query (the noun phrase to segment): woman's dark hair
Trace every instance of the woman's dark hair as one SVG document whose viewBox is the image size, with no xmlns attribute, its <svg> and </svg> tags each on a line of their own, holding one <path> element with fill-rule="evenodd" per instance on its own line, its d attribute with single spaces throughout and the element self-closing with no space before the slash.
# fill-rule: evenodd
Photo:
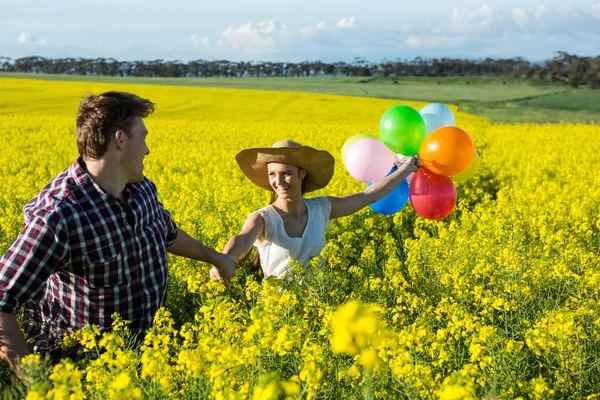
<svg viewBox="0 0 600 400">
<path fill-rule="evenodd" d="M 259 254 L 258 249 L 255 249 L 250 263 L 251 264 L 250 269 L 250 273 L 258 274 L 261 270 L 260 258 Z M 268 205 L 273 204 L 277 199 L 277 194 L 274 192 L 272 192 L 270 201 Z M 306 175 L 302 181 L 301 192 L 303 196 L 305 192 Z M 246 255 L 241 262 L 245 262 L 249 258 L 253 251 L 249 251 Z M 303 168 L 298 167 L 300 172 Z"/>
<path fill-rule="evenodd" d="M 81 100 L 78 111 L 76 123 L 76 136 L 79 153 L 84 159 L 99 159 L 106 153 L 111 136 L 118 130 L 123 130 L 127 135 L 136 117 L 145 118 L 154 112 L 154 104 L 149 100 L 131 93 L 116 91 L 111 91 L 96 95 L 87 95 Z"/>
</svg>

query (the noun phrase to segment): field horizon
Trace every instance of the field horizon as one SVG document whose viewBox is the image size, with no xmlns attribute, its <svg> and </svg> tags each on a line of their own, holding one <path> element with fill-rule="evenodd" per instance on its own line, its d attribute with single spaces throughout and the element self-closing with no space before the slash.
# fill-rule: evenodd
<svg viewBox="0 0 600 400">
<path fill-rule="evenodd" d="M 464 77 L 409 77 L 387 78 L 357 77 L 327 77 L 285 78 L 273 77 L 253 78 L 149 78 L 11 73 L 0 72 L 0 80 L 9 78 L 77 82 L 93 82 L 168 86 L 201 87 L 317 93 L 338 95 L 425 102 L 437 102 L 456 106 L 458 110 L 487 118 L 498 123 L 513 123 L 522 122 L 545 123 L 577 122 L 584 123 L 600 123 L 600 90 L 595 90 L 582 86 L 576 89 L 563 84 L 554 84 L 550 82 L 523 78 L 470 76 Z"/>
</svg>

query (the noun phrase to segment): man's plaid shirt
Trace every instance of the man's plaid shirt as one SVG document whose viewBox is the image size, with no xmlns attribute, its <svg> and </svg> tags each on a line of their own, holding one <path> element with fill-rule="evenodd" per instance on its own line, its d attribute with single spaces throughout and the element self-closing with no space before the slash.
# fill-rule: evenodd
<svg viewBox="0 0 600 400">
<path fill-rule="evenodd" d="M 110 329 L 112 321 L 111 315 L 116 312 L 131 323 L 131 331 L 143 332 L 150 327 L 154 314 L 165 302 L 167 283 L 167 248 L 177 237 L 177 227 L 158 199 L 155 185 L 145 177 L 142 182 L 125 185 L 125 203 L 109 194 L 92 180 L 82 159 L 78 159 L 74 164 L 60 174 L 24 207 L 25 226 L 15 242 L 0 260 L 0 311 L 16 314 L 22 305 L 26 339 L 32 339 L 32 350 L 45 352 L 61 346 L 64 333 L 72 332 L 88 324 L 97 324 L 102 331 Z"/>
</svg>

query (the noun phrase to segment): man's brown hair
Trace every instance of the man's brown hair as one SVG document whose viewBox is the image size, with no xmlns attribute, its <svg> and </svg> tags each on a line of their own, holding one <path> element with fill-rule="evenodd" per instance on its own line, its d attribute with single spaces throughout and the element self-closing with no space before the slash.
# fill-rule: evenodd
<svg viewBox="0 0 600 400">
<path fill-rule="evenodd" d="M 127 135 L 136 117 L 144 118 L 154 112 L 154 104 L 149 100 L 131 93 L 116 91 L 112 91 L 96 95 L 87 95 L 81 100 L 77 114 L 76 135 L 79 154 L 85 159 L 99 159 L 106 153 L 111 136 L 118 130 L 123 130 Z"/>
</svg>

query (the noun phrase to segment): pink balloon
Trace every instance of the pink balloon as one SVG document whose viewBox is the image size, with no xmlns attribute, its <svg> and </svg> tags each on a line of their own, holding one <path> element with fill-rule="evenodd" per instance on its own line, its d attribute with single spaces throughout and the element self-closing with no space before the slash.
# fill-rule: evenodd
<svg viewBox="0 0 600 400">
<path fill-rule="evenodd" d="M 377 139 L 366 138 L 357 141 L 348 148 L 343 161 L 350 175 L 359 181 L 364 182 L 373 182 L 384 178 L 393 166 L 393 154 L 384 143 Z"/>
</svg>

